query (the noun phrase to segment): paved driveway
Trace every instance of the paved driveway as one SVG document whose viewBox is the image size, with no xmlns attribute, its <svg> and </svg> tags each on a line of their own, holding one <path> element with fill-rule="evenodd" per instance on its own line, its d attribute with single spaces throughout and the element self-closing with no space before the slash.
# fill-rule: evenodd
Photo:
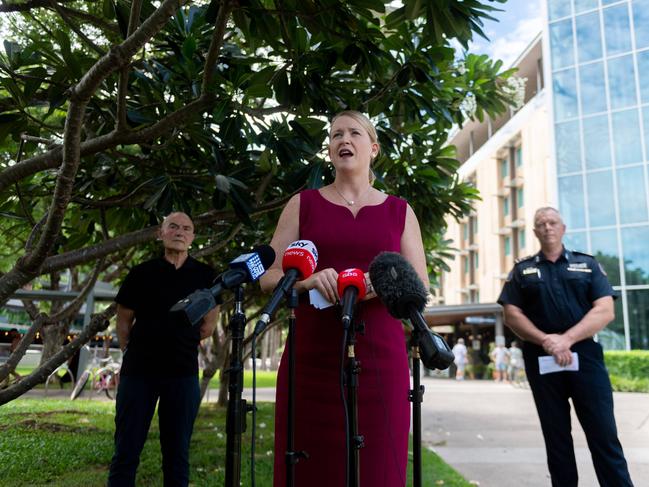
<svg viewBox="0 0 649 487">
<path fill-rule="evenodd" d="M 444 379 L 422 378 L 426 389 L 422 411 L 423 441 L 469 480 L 476 480 L 481 487 L 550 487 L 543 439 L 531 392 L 527 389 L 515 388 L 508 384 L 485 381 L 456 381 Z M 649 394 L 614 393 L 617 426 L 635 487 L 649 486 Z M 573 433 L 581 486 L 589 487 L 598 485 L 583 432 L 573 412 Z"/>
</svg>

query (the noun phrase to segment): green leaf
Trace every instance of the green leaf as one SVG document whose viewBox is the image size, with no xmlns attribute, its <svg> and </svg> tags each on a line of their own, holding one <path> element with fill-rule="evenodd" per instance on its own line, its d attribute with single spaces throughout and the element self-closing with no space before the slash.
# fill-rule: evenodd
<svg viewBox="0 0 649 487">
<path fill-rule="evenodd" d="M 324 170 L 323 163 L 319 161 L 315 161 L 311 166 L 308 179 L 307 186 L 310 189 L 317 189 L 323 187 L 323 174 Z"/>
<path fill-rule="evenodd" d="M 115 17 L 115 5 L 113 0 L 103 0 L 102 3 L 102 12 L 105 18 L 108 19 L 114 19 Z"/>
<path fill-rule="evenodd" d="M 189 36 L 184 40 L 182 47 L 182 51 L 183 55 L 186 59 L 191 60 L 196 50 L 197 46 L 195 38 L 193 36 Z"/>
<path fill-rule="evenodd" d="M 424 6 L 424 2 L 421 0 L 404 0 L 405 12 L 405 17 L 410 20 L 414 19 L 420 15 L 422 10 Z"/>
<path fill-rule="evenodd" d="M 230 100 L 224 100 L 217 104 L 212 113 L 214 123 L 221 124 L 229 114 L 229 110 L 231 109 L 231 105 Z"/>
<path fill-rule="evenodd" d="M 277 99 L 280 104 L 288 104 L 290 97 L 288 78 L 285 70 L 281 70 L 278 74 L 275 79 L 273 86 Z"/>
<path fill-rule="evenodd" d="M 238 218 L 246 225 L 251 226 L 252 222 L 250 218 L 251 208 L 249 204 L 243 198 L 237 189 L 232 186 L 229 195 L 234 210 Z"/>
<path fill-rule="evenodd" d="M 342 57 L 344 62 L 349 65 L 353 65 L 357 64 L 360 59 L 362 55 L 362 52 L 360 48 L 354 44 L 350 44 L 344 49 Z"/>
</svg>

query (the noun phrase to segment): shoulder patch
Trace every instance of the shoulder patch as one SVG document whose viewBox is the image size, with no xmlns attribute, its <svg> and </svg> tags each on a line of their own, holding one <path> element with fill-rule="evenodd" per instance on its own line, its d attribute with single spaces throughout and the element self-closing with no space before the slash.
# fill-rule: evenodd
<svg viewBox="0 0 649 487">
<path fill-rule="evenodd" d="M 592 258 L 594 258 L 594 256 L 590 254 L 583 252 L 574 250 L 570 250 L 573 254 L 580 255 Z"/>
<path fill-rule="evenodd" d="M 518 264 L 532 259 L 536 256 L 532 255 L 528 255 L 530 256 L 523 257 L 516 260 L 515 259 L 515 264 Z"/>
<path fill-rule="evenodd" d="M 601 263 L 598 262 L 597 265 L 598 263 L 599 268 L 603 275 L 607 277 L 607 274 L 605 270 L 601 264 Z"/>
</svg>

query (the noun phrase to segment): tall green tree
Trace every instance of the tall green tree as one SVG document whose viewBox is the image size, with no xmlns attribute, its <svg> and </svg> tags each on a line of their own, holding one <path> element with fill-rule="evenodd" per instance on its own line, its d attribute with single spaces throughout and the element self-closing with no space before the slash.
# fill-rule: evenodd
<svg viewBox="0 0 649 487">
<path fill-rule="evenodd" d="M 72 271 L 82 289 L 97 279 L 119 279 L 131 263 L 154 251 L 155 226 L 163 215 L 177 209 L 193 214 L 199 234 L 197 254 L 219 266 L 248 246 L 270 240 L 279 209 L 297 190 L 324 185 L 332 174 L 323 150 L 328 118 L 347 107 L 368 113 L 377 126 L 383 153 L 374 166 L 380 188 L 408 199 L 418 216 L 427 246 L 437 243 L 446 215 L 463 216 L 477 193 L 457 178 L 454 148 L 446 145 L 448 131 L 463 121 L 460 107 L 468 95 L 477 101 L 476 117 L 499 114 L 510 103 L 504 85 L 511 73 L 485 56 L 459 55 L 450 43 L 455 40 L 466 47 L 499 0 L 405 0 L 400 8 L 388 8 L 391 2 L 376 0 L 218 0 L 207 2 L 132 0 L 75 1 L 71 0 L 6 0 L 0 6 L 2 29 L 8 33 L 0 59 L 0 271 L 0 304 L 26 284 L 47 286 L 57 282 L 62 272 Z M 33 309 L 34 325 L 45 326 L 73 311 L 72 304 L 62 310 Z M 66 350 L 70 355 L 82 344 L 77 339 Z"/>
</svg>

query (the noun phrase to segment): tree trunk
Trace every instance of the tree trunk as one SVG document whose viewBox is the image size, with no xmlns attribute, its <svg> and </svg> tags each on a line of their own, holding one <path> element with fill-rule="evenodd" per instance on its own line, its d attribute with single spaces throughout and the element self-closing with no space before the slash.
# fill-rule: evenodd
<svg viewBox="0 0 649 487">
<path fill-rule="evenodd" d="M 261 365 L 260 370 L 268 370 L 268 362 L 267 360 L 269 356 L 270 334 L 264 334 L 260 348 L 260 355 Z M 253 360 L 255 359 L 253 356 Z"/>
<path fill-rule="evenodd" d="M 278 370 L 282 351 L 281 347 L 282 329 L 280 326 L 277 326 L 270 330 L 271 334 L 271 370 Z"/>
<path fill-rule="evenodd" d="M 64 323 L 57 323 L 53 324 L 46 324 L 41 331 L 43 346 L 39 367 L 43 365 L 63 347 L 68 328 Z"/>
</svg>

